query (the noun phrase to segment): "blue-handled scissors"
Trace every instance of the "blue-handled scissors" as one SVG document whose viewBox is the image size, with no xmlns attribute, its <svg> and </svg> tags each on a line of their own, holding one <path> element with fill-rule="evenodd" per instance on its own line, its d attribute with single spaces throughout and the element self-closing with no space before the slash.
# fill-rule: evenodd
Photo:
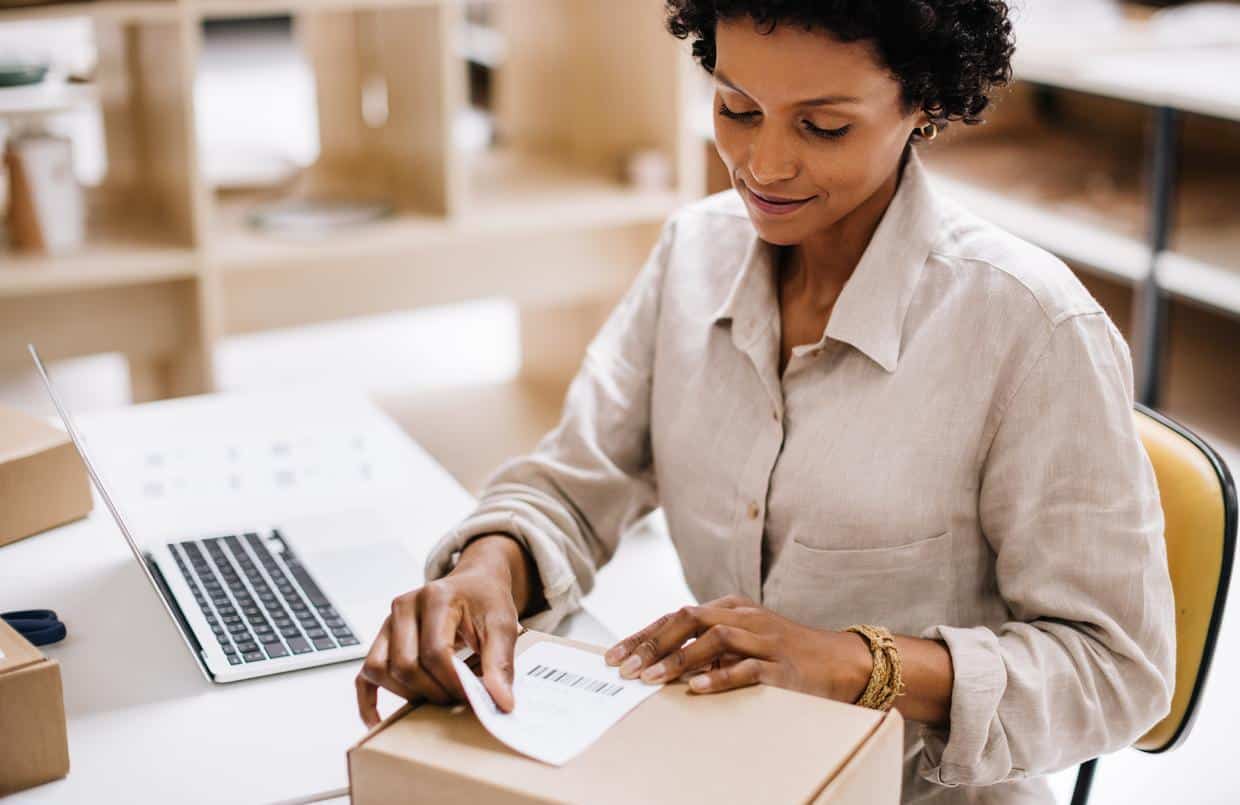
<svg viewBox="0 0 1240 805">
<path fill-rule="evenodd" d="M 36 646 L 48 645 L 64 639 L 67 633 L 65 625 L 52 610 L 26 610 L 1 613 L 0 617 L 32 644 Z"/>
</svg>

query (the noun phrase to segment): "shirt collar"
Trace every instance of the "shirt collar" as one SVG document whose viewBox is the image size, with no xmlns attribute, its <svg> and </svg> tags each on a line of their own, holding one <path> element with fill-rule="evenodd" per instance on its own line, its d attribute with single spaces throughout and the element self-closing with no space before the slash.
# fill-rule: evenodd
<svg viewBox="0 0 1240 805">
<path fill-rule="evenodd" d="M 903 324 L 923 267 L 938 235 L 941 219 L 932 189 L 915 149 L 911 148 L 896 192 L 853 273 L 841 291 L 819 343 L 828 338 L 852 345 L 888 372 L 896 371 L 903 335 Z M 734 340 L 741 346 L 752 341 L 779 311 L 774 271 L 777 248 L 753 235 L 740 269 L 727 296 L 715 314 L 715 320 L 732 319 Z"/>
</svg>

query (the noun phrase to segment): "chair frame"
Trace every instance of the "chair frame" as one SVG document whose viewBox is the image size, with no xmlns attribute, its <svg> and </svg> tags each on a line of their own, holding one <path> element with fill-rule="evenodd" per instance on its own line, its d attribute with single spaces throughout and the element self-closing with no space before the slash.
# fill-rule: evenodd
<svg viewBox="0 0 1240 805">
<path fill-rule="evenodd" d="M 1209 461 L 1218 477 L 1222 489 L 1224 509 L 1224 532 L 1219 581 L 1200 663 L 1183 719 L 1169 741 L 1156 749 L 1140 750 L 1151 754 L 1159 754 L 1180 746 L 1187 738 L 1197 717 L 1200 701 L 1212 663 L 1228 594 L 1236 550 L 1237 534 L 1237 493 L 1234 481 L 1226 465 L 1217 452 L 1193 432 L 1181 424 L 1154 410 L 1138 403 L 1134 409 L 1167 427 L 1193 444 Z M 1070 805 L 1087 805 L 1098 760 L 1094 758 L 1080 764 Z"/>
</svg>

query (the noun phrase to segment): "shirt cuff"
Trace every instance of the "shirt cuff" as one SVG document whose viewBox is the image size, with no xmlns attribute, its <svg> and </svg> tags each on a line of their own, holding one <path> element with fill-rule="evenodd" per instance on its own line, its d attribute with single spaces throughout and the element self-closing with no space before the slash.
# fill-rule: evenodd
<svg viewBox="0 0 1240 805">
<path fill-rule="evenodd" d="M 501 534 L 516 540 L 527 554 L 534 558 L 543 587 L 543 594 L 548 606 L 536 613 L 528 615 L 519 622 L 528 629 L 544 632 L 552 632 L 566 616 L 580 609 L 581 591 L 571 567 L 553 540 L 536 529 L 522 528 L 516 516 L 509 512 L 491 511 L 474 514 L 442 537 L 430 551 L 425 562 L 424 575 L 427 582 L 446 576 L 458 563 L 462 549 L 472 538 L 488 534 Z"/>
<path fill-rule="evenodd" d="M 1026 776 L 1024 770 L 1013 768 L 1007 741 L 991 733 L 1004 730 L 998 718 L 998 707 L 1007 687 L 1007 674 L 995 633 L 986 627 L 965 628 L 935 626 L 922 631 L 920 638 L 944 641 L 952 657 L 954 676 L 949 726 L 946 730 L 928 727 L 923 731 L 924 749 L 918 761 L 918 776 L 945 787 L 989 785 Z"/>
</svg>

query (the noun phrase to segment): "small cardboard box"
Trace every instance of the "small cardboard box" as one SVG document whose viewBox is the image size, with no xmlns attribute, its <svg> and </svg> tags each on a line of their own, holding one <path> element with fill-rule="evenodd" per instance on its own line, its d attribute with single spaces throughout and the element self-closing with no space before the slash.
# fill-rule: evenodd
<svg viewBox="0 0 1240 805">
<path fill-rule="evenodd" d="M 0 406 L 0 546 L 10 543 L 83 517 L 91 511 L 92 501 L 88 477 L 83 464 L 67 434 L 42 420 L 13 409 Z"/>
<path fill-rule="evenodd" d="M 898 805 L 902 779 L 902 720 L 897 710 L 883 713 L 764 685 L 715 694 L 691 694 L 684 682 L 671 683 L 639 705 L 585 751 L 559 768 L 517 754 L 490 735 L 466 706 L 407 705 L 372 730 L 347 753 L 353 805 L 406 802 L 433 802 L 442 805 L 532 803 L 705 803 L 736 802 Z M 517 641 L 518 654 L 539 640 L 553 640 L 601 654 L 605 649 L 528 630 Z"/>
<path fill-rule="evenodd" d="M 5 622 L 0 620 L 0 755 L 0 796 L 64 777 L 69 772 L 69 759 L 61 677 L 58 663 L 46 657 Z"/>
</svg>

